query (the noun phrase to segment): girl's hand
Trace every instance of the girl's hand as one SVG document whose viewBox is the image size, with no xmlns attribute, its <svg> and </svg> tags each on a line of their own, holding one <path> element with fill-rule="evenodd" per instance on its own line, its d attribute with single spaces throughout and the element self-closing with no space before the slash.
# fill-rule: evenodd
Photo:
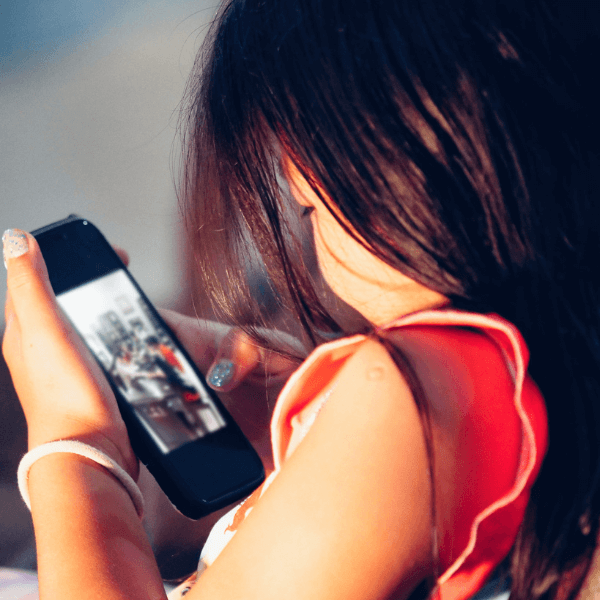
<svg viewBox="0 0 600 600">
<path fill-rule="evenodd" d="M 57 439 L 76 439 L 97 447 L 113 457 L 136 479 L 138 472 L 138 464 L 129 442 L 128 436 L 112 391 L 103 373 L 58 306 L 48 278 L 47 270 L 38 245 L 33 236 L 19 230 L 8 230 L 3 238 L 8 290 L 5 312 L 6 326 L 2 349 L 27 421 L 29 449 Z"/>
<path fill-rule="evenodd" d="M 269 425 L 273 408 L 278 395 L 290 375 L 298 366 L 300 361 L 261 347 L 241 330 L 215 322 L 182 315 L 169 310 L 161 310 L 161 314 L 198 367 L 206 376 L 208 384 L 217 391 L 235 420 L 260 454 L 266 469 L 270 468 L 272 462 Z M 305 356 L 306 351 L 296 339 L 284 333 L 272 330 L 263 330 L 262 334 L 274 342 L 275 346 L 283 349 L 295 356 Z"/>
</svg>

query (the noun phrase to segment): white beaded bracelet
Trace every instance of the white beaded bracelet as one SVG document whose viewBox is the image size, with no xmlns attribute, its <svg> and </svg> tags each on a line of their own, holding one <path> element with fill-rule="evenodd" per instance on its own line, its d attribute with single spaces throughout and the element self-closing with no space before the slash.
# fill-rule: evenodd
<svg viewBox="0 0 600 600">
<path fill-rule="evenodd" d="M 144 511 L 144 502 L 142 494 L 138 486 L 128 473 L 107 455 L 94 447 L 75 440 L 60 440 L 43 444 L 26 453 L 20 462 L 17 474 L 19 491 L 27 507 L 31 510 L 30 499 L 28 489 L 28 480 L 29 472 L 33 464 L 42 457 L 55 453 L 70 453 L 85 457 L 104 467 L 121 482 L 131 497 L 137 513 L 141 519 Z"/>
</svg>

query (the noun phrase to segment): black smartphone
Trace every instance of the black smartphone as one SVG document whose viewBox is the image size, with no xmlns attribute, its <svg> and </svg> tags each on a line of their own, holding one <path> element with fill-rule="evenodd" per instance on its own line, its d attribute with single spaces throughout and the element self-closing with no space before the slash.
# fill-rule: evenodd
<svg viewBox="0 0 600 600">
<path fill-rule="evenodd" d="M 135 452 L 148 468 L 175 507 L 186 516 L 196 519 L 249 495 L 264 480 L 264 468 L 257 454 L 186 353 L 99 230 L 87 220 L 72 214 L 66 219 L 32 232 L 40 246 L 59 305 L 102 367 L 114 391 Z"/>
</svg>

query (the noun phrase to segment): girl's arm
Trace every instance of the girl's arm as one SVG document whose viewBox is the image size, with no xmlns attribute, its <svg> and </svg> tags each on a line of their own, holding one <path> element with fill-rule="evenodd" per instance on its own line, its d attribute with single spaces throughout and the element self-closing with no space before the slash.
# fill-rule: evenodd
<svg viewBox="0 0 600 600">
<path fill-rule="evenodd" d="M 113 394 L 99 367 L 62 314 L 55 300 L 39 248 L 32 236 L 26 235 L 21 241 L 27 252 L 17 257 L 6 257 L 8 290 L 5 314 L 6 324 L 3 351 L 28 424 L 28 442 L 30 450 L 46 442 L 64 439 L 75 439 L 96 447 L 110 456 L 135 479 L 138 473 L 138 463 L 133 452 Z M 34 463 L 29 474 L 29 487 L 37 546 L 41 598 L 45 600 L 74 600 L 78 598 L 164 598 L 163 586 L 140 520 L 127 493 L 118 481 L 101 467 L 81 457 L 68 454 L 48 455 Z"/>
<path fill-rule="evenodd" d="M 367 341 L 346 363 L 337 376 L 334 390 L 309 432 L 217 559 L 201 577 L 185 599 L 235 600 L 326 599 L 362 600 L 407 597 L 418 583 L 433 572 L 431 552 L 432 543 L 431 500 L 426 450 L 419 417 L 409 388 L 384 348 L 375 342 Z"/>
<path fill-rule="evenodd" d="M 107 600 L 157 600 L 165 598 L 164 587 L 147 537 L 129 496 L 119 482 L 104 468 L 82 457 L 66 454 L 54 454 L 39 460 L 31 469 L 29 483 L 37 550 L 40 598 L 44 600 L 74 600 L 84 598 Z"/>
<path fill-rule="evenodd" d="M 215 563 L 204 574 L 187 597 L 216 599 L 364 599 L 407 596 L 419 581 L 431 573 L 430 492 L 426 453 L 419 417 L 409 389 L 384 349 L 374 342 L 368 342 L 342 367 L 334 390 L 313 427 Z M 41 597 L 45 600 L 73 600 L 85 597 L 107 599 L 164 598 L 161 581 L 140 521 L 126 492 L 108 472 L 78 456 L 52 455 L 38 461 L 31 470 L 29 483 L 38 550 Z M 30 252 L 9 261 L 7 319 L 4 351 L 28 421 L 30 446 L 57 439 L 76 438 L 101 448 L 135 476 L 137 468 L 116 404 L 101 372 L 58 311 L 45 276 L 43 262 L 34 240 L 28 238 Z"/>
</svg>

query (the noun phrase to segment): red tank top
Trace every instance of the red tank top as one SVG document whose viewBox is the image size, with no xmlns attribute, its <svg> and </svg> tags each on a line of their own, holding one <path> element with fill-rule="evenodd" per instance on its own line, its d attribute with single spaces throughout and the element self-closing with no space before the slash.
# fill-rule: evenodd
<svg viewBox="0 0 600 600">
<path fill-rule="evenodd" d="M 438 580 L 441 600 L 463 600 L 474 594 L 508 553 L 516 538 L 529 499 L 531 487 L 539 471 L 547 446 L 547 418 L 544 401 L 538 388 L 527 374 L 529 353 L 522 337 L 514 326 L 496 315 L 485 315 L 449 310 L 416 312 L 386 326 L 386 331 L 407 328 L 429 332 L 437 348 L 443 346 L 449 360 L 460 363 L 463 380 L 455 383 L 464 389 L 464 406 L 468 407 L 463 416 L 460 463 L 463 469 L 457 475 L 464 483 L 459 509 L 446 520 L 453 524 L 440 532 L 439 550 L 442 572 Z M 335 367 L 336 355 L 352 353 L 367 337 L 359 335 L 329 343 L 317 348 L 294 374 L 280 395 L 272 420 L 272 435 L 276 472 L 307 432 L 323 402 L 322 395 L 316 394 L 320 380 L 331 380 L 327 370 Z M 489 369 L 500 362 L 507 370 Z M 506 370 L 510 376 L 510 387 L 506 386 Z"/>
<path fill-rule="evenodd" d="M 527 374 L 528 351 L 521 336 L 514 326 L 499 317 L 448 310 L 437 310 L 412 314 L 386 326 L 385 332 L 416 331 L 434 344 L 436 352 L 447 358 L 449 367 L 457 366 L 453 385 L 458 386 L 462 412 L 457 477 L 460 482 L 461 495 L 451 515 L 442 515 L 439 539 L 440 575 L 438 579 L 440 600 L 465 600 L 479 590 L 494 569 L 506 556 L 514 543 L 528 503 L 531 487 L 539 471 L 547 446 L 547 419 L 544 401 L 538 389 Z M 223 517 L 215 526 L 202 553 L 201 570 L 212 562 L 235 533 L 237 527 L 307 433 L 328 397 L 327 382 L 331 381 L 333 373 L 368 337 L 358 335 L 319 346 L 292 376 L 281 393 L 274 411 L 271 426 L 275 471 L 249 500 Z"/>
</svg>

